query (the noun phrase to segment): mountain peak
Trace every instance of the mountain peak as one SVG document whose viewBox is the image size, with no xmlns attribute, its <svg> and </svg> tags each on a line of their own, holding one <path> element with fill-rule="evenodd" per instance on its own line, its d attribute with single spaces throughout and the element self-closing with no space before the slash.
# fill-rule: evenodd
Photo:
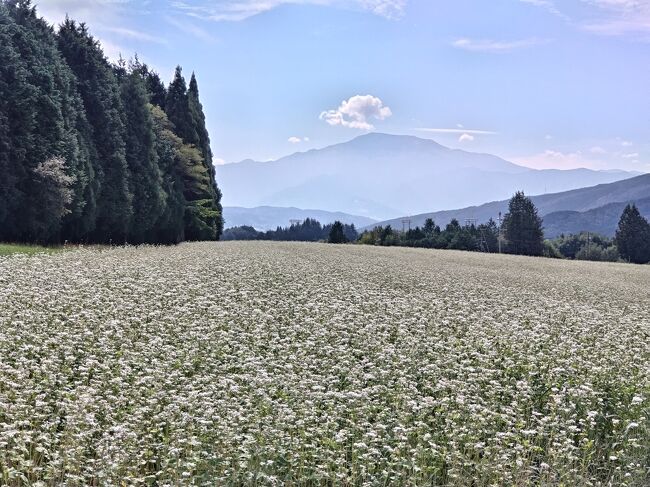
<svg viewBox="0 0 650 487">
<path fill-rule="evenodd" d="M 409 146 L 414 147 L 448 149 L 448 148 L 431 139 L 420 138 L 416 136 L 399 134 L 390 134 L 378 132 L 371 132 L 360 135 L 349 141 L 339 145 L 348 145 L 357 146 L 359 145 L 366 146 L 366 145 L 375 147 L 401 149 L 407 149 Z"/>
<path fill-rule="evenodd" d="M 272 162 L 220 165 L 218 175 L 224 197 L 223 206 L 264 206 L 315 208 L 331 211 L 341 211 L 354 215 L 363 215 L 382 220 L 401 214 L 416 214 L 443 208 L 458 208 L 506 198 L 517 190 L 523 190 L 528 194 L 563 191 L 592 184 L 605 183 L 625 178 L 626 174 L 610 174 L 593 171 L 539 171 L 517 165 L 493 155 L 476 153 L 447 148 L 432 140 L 409 135 L 399 135 L 371 132 L 342 143 L 305 152 L 298 152 Z"/>
</svg>

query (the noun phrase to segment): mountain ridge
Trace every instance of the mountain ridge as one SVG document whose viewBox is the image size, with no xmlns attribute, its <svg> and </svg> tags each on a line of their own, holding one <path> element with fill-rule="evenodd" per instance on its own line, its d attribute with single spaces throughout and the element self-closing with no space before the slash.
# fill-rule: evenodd
<svg viewBox="0 0 650 487">
<path fill-rule="evenodd" d="M 557 192 L 632 177 L 628 172 L 601 172 L 588 169 L 561 170 L 538 170 L 515 164 L 495 155 L 448 148 L 432 140 L 414 136 L 371 133 L 327 147 L 294 153 L 274 161 L 262 162 L 247 160 L 217 166 L 217 176 L 224 195 L 224 206 L 256 207 L 260 206 L 316 208 L 326 211 L 336 211 L 382 220 L 404 214 L 416 214 L 439 209 L 464 207 L 507 198 L 518 187 L 529 193 Z"/>
<path fill-rule="evenodd" d="M 623 205 L 650 197 L 650 173 L 610 183 L 602 184 L 555 193 L 529 196 L 535 204 L 542 218 L 553 213 L 566 212 L 573 212 L 582 213 L 614 203 Z M 411 216 L 411 226 L 422 226 L 427 218 L 431 218 L 439 225 L 445 225 L 453 218 L 457 219 L 462 224 L 467 220 L 475 220 L 479 223 L 486 221 L 490 218 L 497 219 L 500 211 L 503 215 L 507 212 L 508 200 L 506 199 L 457 209 L 423 213 Z M 378 222 L 369 226 L 387 225 L 400 226 L 403 217 Z"/>
<path fill-rule="evenodd" d="M 290 220 L 304 220 L 308 218 L 316 219 L 321 223 L 325 225 L 333 222 L 337 220 L 345 224 L 353 224 L 358 228 L 372 224 L 375 221 L 366 217 L 356 215 L 352 215 L 341 212 L 331 212 L 315 209 L 304 209 L 293 207 L 282 207 L 262 206 L 253 208 L 235 207 L 224 207 L 225 228 L 245 225 L 254 227 L 257 231 L 275 230 L 278 226 L 282 227 L 286 227 L 290 225 Z"/>
</svg>

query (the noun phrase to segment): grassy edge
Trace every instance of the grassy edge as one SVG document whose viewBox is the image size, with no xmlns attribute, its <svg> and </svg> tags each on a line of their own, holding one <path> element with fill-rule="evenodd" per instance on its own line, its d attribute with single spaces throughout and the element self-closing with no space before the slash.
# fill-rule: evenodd
<svg viewBox="0 0 650 487">
<path fill-rule="evenodd" d="M 33 255 L 45 253 L 49 254 L 61 251 L 64 247 L 46 247 L 34 245 L 20 244 L 0 243 L 0 257 L 12 255 L 17 254 L 22 254 Z"/>
</svg>

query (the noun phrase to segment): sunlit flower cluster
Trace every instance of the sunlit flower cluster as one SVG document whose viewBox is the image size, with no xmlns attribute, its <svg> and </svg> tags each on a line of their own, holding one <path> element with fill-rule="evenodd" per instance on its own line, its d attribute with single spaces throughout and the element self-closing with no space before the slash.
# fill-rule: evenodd
<svg viewBox="0 0 650 487">
<path fill-rule="evenodd" d="M 52 255 L 0 257 L 0 485 L 474 485 L 648 485 L 650 447 L 650 267 L 415 249 L 262 242 L 185 244 L 170 248 L 153 247 L 73 250 Z"/>
</svg>

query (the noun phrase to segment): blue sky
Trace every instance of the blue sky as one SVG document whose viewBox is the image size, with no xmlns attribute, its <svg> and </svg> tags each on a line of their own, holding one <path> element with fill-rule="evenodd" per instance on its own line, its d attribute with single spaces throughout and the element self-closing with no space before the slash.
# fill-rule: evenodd
<svg viewBox="0 0 650 487">
<path fill-rule="evenodd" d="M 169 80 L 177 63 L 182 65 L 187 76 L 196 71 L 215 156 L 226 163 L 245 159 L 268 160 L 292 153 L 348 140 L 371 130 L 431 138 L 449 147 L 492 153 L 531 167 L 622 169 L 650 172 L 650 0 L 113 0 L 39 0 L 37 9 L 52 23 L 60 22 L 66 14 L 87 22 L 111 58 L 137 54 Z"/>
</svg>

